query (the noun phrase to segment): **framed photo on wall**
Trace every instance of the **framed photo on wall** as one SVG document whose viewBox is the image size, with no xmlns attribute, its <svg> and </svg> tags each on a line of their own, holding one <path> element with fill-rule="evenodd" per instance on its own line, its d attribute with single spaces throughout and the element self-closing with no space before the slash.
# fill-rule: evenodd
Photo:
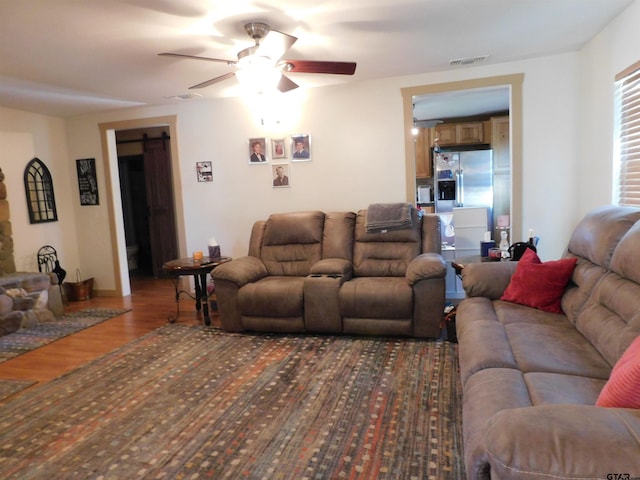
<svg viewBox="0 0 640 480">
<path fill-rule="evenodd" d="M 249 163 L 254 164 L 263 164 L 268 162 L 266 144 L 266 138 L 249 138 Z"/>
<path fill-rule="evenodd" d="M 212 162 L 208 161 L 203 162 L 196 162 L 197 178 L 198 182 L 210 182 L 213 180 L 212 169 Z"/>
<path fill-rule="evenodd" d="M 288 187 L 290 186 L 289 171 L 289 164 L 272 164 L 272 182 L 274 188 Z"/>
<path fill-rule="evenodd" d="M 272 157 L 275 161 L 275 159 L 286 159 L 286 146 L 284 138 L 280 138 L 271 140 L 272 150 Z"/>
<path fill-rule="evenodd" d="M 307 161 L 311 160 L 311 140 L 310 135 L 306 134 L 297 134 L 291 136 L 291 155 L 292 161 Z"/>
</svg>

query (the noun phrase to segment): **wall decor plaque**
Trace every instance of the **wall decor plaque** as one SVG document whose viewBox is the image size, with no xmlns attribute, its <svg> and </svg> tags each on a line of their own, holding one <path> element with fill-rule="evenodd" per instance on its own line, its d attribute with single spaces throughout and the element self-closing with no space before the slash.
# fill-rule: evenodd
<svg viewBox="0 0 640 480">
<path fill-rule="evenodd" d="M 76 162 L 80 200 L 81 205 L 99 205 L 99 196 L 97 182 L 95 158 L 88 158 L 86 159 L 78 159 Z"/>
</svg>

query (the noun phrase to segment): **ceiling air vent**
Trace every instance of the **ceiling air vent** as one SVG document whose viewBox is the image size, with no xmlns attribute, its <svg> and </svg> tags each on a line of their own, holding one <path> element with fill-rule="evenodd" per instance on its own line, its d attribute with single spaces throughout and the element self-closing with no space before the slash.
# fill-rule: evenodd
<svg viewBox="0 0 640 480">
<path fill-rule="evenodd" d="M 165 98 L 181 100 L 185 100 L 202 97 L 202 94 L 197 93 L 193 92 L 189 92 L 189 93 L 179 95 L 175 95 L 167 97 Z"/>
<path fill-rule="evenodd" d="M 482 56 L 470 57 L 451 60 L 450 63 L 451 66 L 464 65 L 470 65 L 474 64 L 481 63 L 487 59 L 489 55 L 484 55 Z"/>
</svg>

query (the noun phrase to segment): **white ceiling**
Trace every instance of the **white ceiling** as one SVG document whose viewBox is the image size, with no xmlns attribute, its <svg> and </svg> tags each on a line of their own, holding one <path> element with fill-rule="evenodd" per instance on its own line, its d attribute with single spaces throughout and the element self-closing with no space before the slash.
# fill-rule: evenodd
<svg viewBox="0 0 640 480">
<path fill-rule="evenodd" d="M 291 79 L 303 87 L 308 87 L 469 67 L 448 65 L 454 59 L 488 55 L 485 65 L 577 50 L 634 0 L 198 0 L 0 0 L 0 106 L 59 116 L 67 116 L 130 106 L 181 101 L 171 97 L 190 94 L 187 87 L 234 70 L 226 64 L 157 56 L 161 52 L 182 53 L 235 60 L 238 51 L 253 44 L 242 28 L 249 21 L 265 21 L 274 29 L 298 37 L 298 41 L 284 56 L 290 59 L 356 61 L 358 66 L 354 76 L 290 74 Z M 237 80 L 233 78 L 198 91 L 204 98 L 238 95 Z"/>
</svg>

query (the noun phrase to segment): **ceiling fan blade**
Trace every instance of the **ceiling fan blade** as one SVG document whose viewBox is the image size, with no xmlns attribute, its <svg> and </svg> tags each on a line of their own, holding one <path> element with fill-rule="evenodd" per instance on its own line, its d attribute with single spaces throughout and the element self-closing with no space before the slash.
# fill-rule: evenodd
<svg viewBox="0 0 640 480">
<path fill-rule="evenodd" d="M 174 53 L 159 53 L 158 56 L 168 56 L 182 58 L 202 60 L 214 62 L 225 63 L 230 65 L 234 65 L 237 63 L 236 61 L 221 59 L 206 57 L 197 56 L 184 54 Z"/>
<path fill-rule="evenodd" d="M 228 73 L 209 80 L 190 87 L 188 88 L 191 89 L 197 89 L 207 87 L 214 84 L 235 76 L 235 72 L 230 72 Z"/>
<path fill-rule="evenodd" d="M 270 58 L 274 63 L 278 61 L 293 44 L 297 41 L 297 37 L 292 36 L 275 30 L 270 30 L 268 34 L 260 41 L 256 54 Z"/>
<path fill-rule="evenodd" d="M 356 69 L 356 62 L 342 62 L 320 61 L 294 60 L 284 60 L 285 67 L 285 71 L 295 73 L 309 73 L 330 74 L 353 75 Z"/>
<path fill-rule="evenodd" d="M 298 88 L 298 85 L 294 82 L 284 75 L 281 75 L 281 77 L 277 87 L 280 92 L 284 93 L 293 89 Z"/>
</svg>

